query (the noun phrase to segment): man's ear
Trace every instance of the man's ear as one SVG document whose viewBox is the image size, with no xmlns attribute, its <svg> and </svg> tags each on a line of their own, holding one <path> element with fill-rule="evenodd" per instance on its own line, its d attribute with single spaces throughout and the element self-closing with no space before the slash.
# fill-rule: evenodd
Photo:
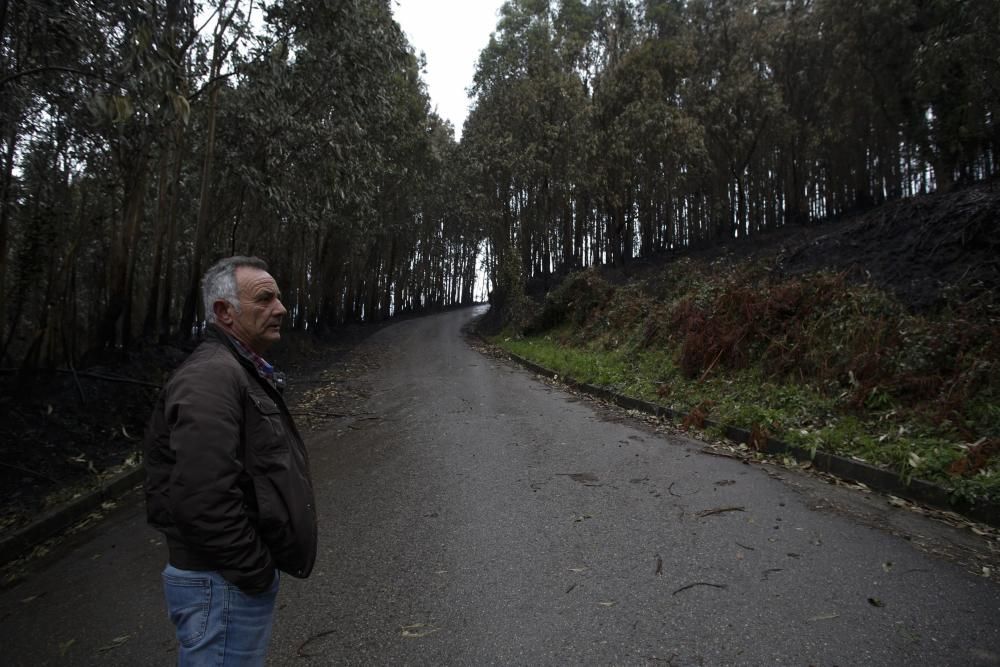
<svg viewBox="0 0 1000 667">
<path fill-rule="evenodd" d="M 230 311 L 230 304 L 224 300 L 215 300 L 213 304 L 213 310 L 216 320 L 224 324 L 228 325 L 232 323 L 232 317 Z"/>
</svg>

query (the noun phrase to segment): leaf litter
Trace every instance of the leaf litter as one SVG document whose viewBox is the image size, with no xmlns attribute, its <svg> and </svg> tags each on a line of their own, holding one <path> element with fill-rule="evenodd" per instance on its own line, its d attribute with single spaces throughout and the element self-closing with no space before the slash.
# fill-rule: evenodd
<svg viewBox="0 0 1000 667">
<path fill-rule="evenodd" d="M 401 627 L 401 636 L 405 638 L 423 638 L 440 631 L 442 629 L 432 624 L 420 623 L 415 623 Z"/>
</svg>

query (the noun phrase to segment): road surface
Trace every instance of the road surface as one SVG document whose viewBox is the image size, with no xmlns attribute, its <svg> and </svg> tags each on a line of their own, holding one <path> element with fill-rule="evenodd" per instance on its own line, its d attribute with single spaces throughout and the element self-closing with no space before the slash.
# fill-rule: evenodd
<svg viewBox="0 0 1000 667">
<path fill-rule="evenodd" d="M 392 664 L 435 665 L 1000 665 L 1000 585 L 976 570 L 990 557 L 990 540 L 891 506 L 877 495 L 848 490 L 801 473 L 706 454 L 697 442 L 666 433 L 540 381 L 527 371 L 474 350 L 460 332 L 478 310 L 465 310 L 393 324 L 366 341 L 379 363 L 363 379 L 371 397 L 357 410 L 367 418 L 339 420 L 308 435 L 321 519 L 321 548 L 315 572 L 307 582 L 284 577 L 270 660 L 273 665 Z M 171 628 L 163 609 L 159 579 L 165 552 L 158 534 L 146 527 L 139 496 L 132 496 L 66 554 L 0 595 L 0 661 L 7 665 L 170 665 L 175 659 Z"/>
</svg>

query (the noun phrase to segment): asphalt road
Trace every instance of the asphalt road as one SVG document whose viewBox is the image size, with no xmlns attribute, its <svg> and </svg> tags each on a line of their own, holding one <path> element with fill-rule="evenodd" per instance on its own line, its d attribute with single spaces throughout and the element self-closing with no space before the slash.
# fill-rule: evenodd
<svg viewBox="0 0 1000 667">
<path fill-rule="evenodd" d="M 308 436 L 321 518 L 321 551 L 315 572 L 307 582 L 284 578 L 271 653 L 272 665 L 388 664 L 453 665 L 1000 665 L 1000 584 L 975 572 L 991 547 L 987 539 L 894 507 L 877 495 L 844 489 L 800 473 L 705 454 L 699 442 L 671 435 L 539 381 L 526 371 L 473 350 L 459 332 L 476 311 L 466 310 L 393 324 L 366 343 L 380 363 L 363 380 L 371 395 L 361 417 L 339 421 Z M 170 665 L 174 659 L 172 631 L 163 609 L 159 579 L 165 552 L 157 534 L 146 527 L 139 497 L 131 497 L 57 560 L 0 595 L 0 663 L 7 665 Z"/>
</svg>

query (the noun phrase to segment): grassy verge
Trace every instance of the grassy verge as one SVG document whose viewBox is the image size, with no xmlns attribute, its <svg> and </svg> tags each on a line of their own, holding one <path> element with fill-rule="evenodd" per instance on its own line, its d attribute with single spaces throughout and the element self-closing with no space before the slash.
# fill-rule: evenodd
<svg viewBox="0 0 1000 667">
<path fill-rule="evenodd" d="M 703 271 L 681 266 L 645 285 L 609 286 L 594 272 L 578 273 L 550 296 L 526 334 L 508 331 L 494 339 L 495 344 L 578 381 L 614 388 L 618 392 L 809 449 L 849 456 L 892 470 L 905 480 L 916 477 L 933 481 L 964 500 L 1000 502 L 1000 420 L 996 326 L 990 317 L 971 319 L 967 311 L 950 311 L 933 317 L 912 315 L 875 289 L 846 285 L 836 276 L 817 276 L 778 282 L 753 270 Z"/>
</svg>

